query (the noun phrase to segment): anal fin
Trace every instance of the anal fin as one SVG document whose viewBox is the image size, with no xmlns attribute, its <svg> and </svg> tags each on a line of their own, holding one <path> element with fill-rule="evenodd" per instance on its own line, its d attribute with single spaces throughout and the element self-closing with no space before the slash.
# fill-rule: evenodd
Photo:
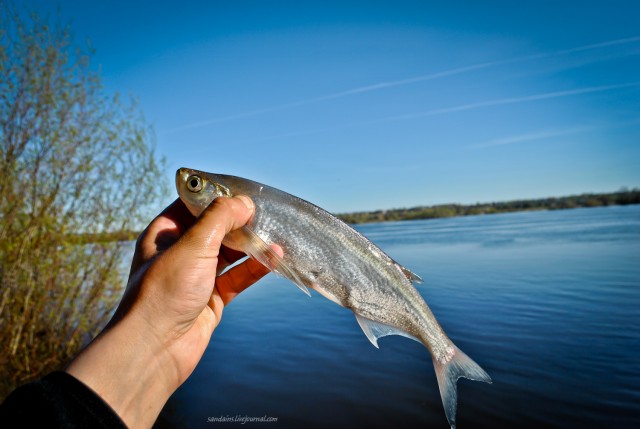
<svg viewBox="0 0 640 429">
<path fill-rule="evenodd" d="M 378 339 L 385 336 L 394 335 L 404 336 L 420 343 L 422 343 L 419 339 L 408 333 L 392 326 L 377 322 L 370 319 L 354 313 L 358 323 L 369 340 L 376 348 L 379 348 Z"/>
</svg>

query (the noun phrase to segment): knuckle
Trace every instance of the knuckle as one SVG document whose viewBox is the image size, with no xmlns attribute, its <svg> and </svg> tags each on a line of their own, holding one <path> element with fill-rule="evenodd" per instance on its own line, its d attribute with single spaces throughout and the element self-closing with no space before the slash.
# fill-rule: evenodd
<svg viewBox="0 0 640 429">
<path fill-rule="evenodd" d="M 208 211 L 226 210 L 231 211 L 233 208 L 233 202 L 231 198 L 225 197 L 218 197 L 213 200 L 213 201 L 208 208 Z"/>
</svg>

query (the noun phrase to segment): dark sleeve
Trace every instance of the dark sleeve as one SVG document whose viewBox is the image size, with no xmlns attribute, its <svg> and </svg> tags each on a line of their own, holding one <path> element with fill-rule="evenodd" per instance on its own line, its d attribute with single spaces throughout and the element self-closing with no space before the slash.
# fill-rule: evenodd
<svg viewBox="0 0 640 429">
<path fill-rule="evenodd" d="M 20 386 L 10 394 L 0 406 L 0 425 L 4 428 L 41 427 L 62 428 L 127 428 L 119 416 L 93 391 L 74 377 L 62 371 L 56 371 L 39 380 Z"/>
</svg>

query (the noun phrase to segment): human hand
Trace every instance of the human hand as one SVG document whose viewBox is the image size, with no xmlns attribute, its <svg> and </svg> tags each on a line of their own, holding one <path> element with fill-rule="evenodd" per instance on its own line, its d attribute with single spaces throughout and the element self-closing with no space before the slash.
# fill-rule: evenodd
<svg viewBox="0 0 640 429">
<path fill-rule="evenodd" d="M 116 313 L 116 318 L 125 317 L 124 313 L 134 310 L 140 311 L 149 323 L 149 334 L 156 335 L 164 350 L 171 354 L 178 367 L 176 377 L 180 384 L 190 375 L 205 350 L 213 331 L 220 321 L 224 307 L 239 293 L 268 273 L 268 269 L 255 260 L 250 258 L 217 278 L 223 270 L 246 255 L 222 246 L 222 240 L 226 234 L 245 225 L 253 214 L 254 206 L 249 197 L 241 196 L 234 198 L 218 198 L 205 210 L 196 224 L 192 226 L 195 220 L 181 201 L 177 200 L 150 224 L 137 242 L 127 292 L 123 301 L 125 307 Z"/>
<path fill-rule="evenodd" d="M 175 201 L 152 222 L 138 239 L 127 289 L 116 314 L 103 333 L 71 363 L 67 371 L 96 391 L 121 417 L 129 427 L 150 427 L 168 398 L 189 376 L 202 356 L 213 332 L 220 321 L 224 307 L 239 293 L 268 273 L 268 269 L 253 259 L 249 259 L 220 275 L 224 269 L 246 255 L 221 245 L 226 234 L 245 225 L 253 215 L 254 207 L 249 198 L 241 196 L 232 198 L 217 198 L 196 221 L 180 200 Z"/>
</svg>

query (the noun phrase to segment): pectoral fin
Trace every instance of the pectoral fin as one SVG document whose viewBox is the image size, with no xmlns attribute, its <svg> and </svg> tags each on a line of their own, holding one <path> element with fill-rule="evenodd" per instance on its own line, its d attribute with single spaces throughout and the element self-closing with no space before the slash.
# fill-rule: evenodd
<svg viewBox="0 0 640 429">
<path fill-rule="evenodd" d="M 322 287 L 317 284 L 311 284 L 311 286 L 310 287 L 329 300 L 341 306 L 344 306 L 337 297 L 326 289 Z"/>
<path fill-rule="evenodd" d="M 290 280 L 295 284 L 306 294 L 311 296 L 310 292 L 301 279 L 281 257 L 261 238 L 252 230 L 246 226 L 228 235 L 223 242 L 226 245 L 237 250 L 241 250 L 278 274 Z"/>
<path fill-rule="evenodd" d="M 377 340 L 382 337 L 392 335 L 398 335 L 406 337 L 418 342 L 422 343 L 419 339 L 411 335 L 406 332 L 394 327 L 378 322 L 372 320 L 354 313 L 359 324 L 365 334 L 371 343 L 377 348 L 379 347 Z"/>
</svg>

